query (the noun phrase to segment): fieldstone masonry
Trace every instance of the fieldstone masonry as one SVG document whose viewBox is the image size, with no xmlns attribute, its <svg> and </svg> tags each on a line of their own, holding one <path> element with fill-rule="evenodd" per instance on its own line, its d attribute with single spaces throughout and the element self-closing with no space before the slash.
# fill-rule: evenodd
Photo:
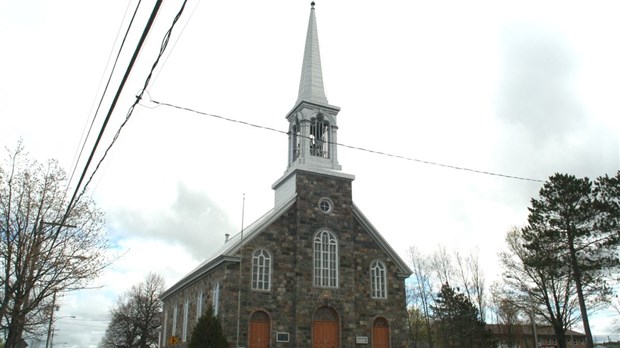
<svg viewBox="0 0 620 348">
<path fill-rule="evenodd" d="M 289 123 L 288 168 L 282 177 L 274 184 L 275 196 L 274 208 L 247 228 L 243 240 L 240 235 L 235 236 L 215 255 L 163 293 L 164 317 L 161 335 L 162 346 L 184 348 L 196 322 L 199 297 L 202 292 L 202 308 L 214 303 L 231 347 L 266 348 L 298 348 L 305 347 L 328 348 L 407 347 L 407 319 L 404 281 L 412 272 L 352 202 L 352 175 L 342 173 L 337 157 L 337 115 L 340 108 L 328 104 L 324 91 L 313 2 L 312 4 L 304 54 L 298 99 L 286 118 Z M 257 250 L 270 256 L 270 288 L 266 290 L 252 290 L 252 257 Z M 386 297 L 372 298 L 371 266 L 375 262 L 386 276 L 377 278 L 385 281 Z M 327 271 L 322 279 L 337 280 L 334 287 L 315 286 L 315 269 Z M 326 262 L 315 265 L 315 238 L 319 232 L 324 239 L 319 239 L 319 251 Z M 214 289 L 219 289 L 219 300 L 214 294 Z M 187 337 L 182 336 L 186 327 Z"/>
<path fill-rule="evenodd" d="M 297 174 L 297 196 L 295 204 L 261 232 L 245 243 L 240 252 L 241 283 L 239 281 L 239 263 L 226 263 L 212 270 L 194 282 L 165 299 L 165 310 L 168 325 L 164 337 L 171 336 L 172 310 L 177 307 L 177 336 L 182 332 L 184 302 L 189 301 L 189 337 L 196 320 L 196 309 L 199 293 L 204 293 L 203 308 L 212 303 L 214 285 L 220 283 L 220 298 L 218 312 L 231 347 L 235 347 L 237 342 L 237 320 L 239 284 L 241 284 L 241 303 L 239 326 L 239 343 L 241 347 L 248 347 L 248 334 L 250 318 L 253 312 L 260 310 L 266 312 L 270 317 L 272 334 L 270 347 L 312 347 L 312 325 L 314 313 L 318 308 L 326 306 L 335 310 L 339 317 L 341 346 L 361 348 L 372 346 L 372 324 L 377 317 L 388 319 L 391 347 L 407 347 L 407 324 L 404 281 L 402 268 L 364 226 L 354 212 L 350 180 L 301 171 Z M 328 288 L 313 286 L 313 237 L 321 229 L 327 229 L 335 234 L 338 240 L 338 288 Z M 272 255 L 271 291 L 251 290 L 252 254 L 257 249 L 267 249 Z M 372 299 L 370 289 L 370 265 L 373 260 L 381 260 L 387 266 L 387 281 L 388 295 L 386 299 Z M 319 199 L 327 197 L 335 204 L 331 214 L 324 214 L 318 207 Z M 276 342 L 275 336 L 276 332 L 289 332 L 290 342 Z M 355 344 L 358 336 L 369 337 L 369 345 Z M 181 342 L 174 346 L 185 347 L 188 342 Z"/>
</svg>

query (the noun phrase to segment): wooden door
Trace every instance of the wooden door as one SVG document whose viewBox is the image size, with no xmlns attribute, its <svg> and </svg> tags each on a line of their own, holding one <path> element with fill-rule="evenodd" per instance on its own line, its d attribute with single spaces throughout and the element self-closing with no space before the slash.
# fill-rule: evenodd
<svg viewBox="0 0 620 348">
<path fill-rule="evenodd" d="M 373 324 L 372 345 L 373 348 L 389 348 L 389 325 L 386 319 L 380 317 L 376 318 Z"/>
<path fill-rule="evenodd" d="M 270 320 L 268 315 L 263 311 L 258 311 L 253 313 L 250 320 L 249 339 L 249 348 L 268 348 L 270 344 Z"/>
<path fill-rule="evenodd" d="M 313 348 L 336 348 L 340 347 L 339 330 L 338 316 L 332 309 L 325 307 L 320 307 L 315 313 L 313 323 Z"/>
</svg>

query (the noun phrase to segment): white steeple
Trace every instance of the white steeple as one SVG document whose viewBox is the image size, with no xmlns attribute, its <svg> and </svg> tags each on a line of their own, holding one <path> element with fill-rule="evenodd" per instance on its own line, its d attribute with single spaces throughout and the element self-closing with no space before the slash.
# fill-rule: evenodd
<svg viewBox="0 0 620 348">
<path fill-rule="evenodd" d="M 324 91 L 320 53 L 317 28 L 315 15 L 314 2 L 312 2 L 311 11 L 308 26 L 303 60 L 299 91 L 297 102 L 304 101 L 324 105 L 328 104 Z"/>
<path fill-rule="evenodd" d="M 276 206 L 295 193 L 295 174 L 297 170 L 345 178 L 353 180 L 354 176 L 340 172 L 341 168 L 337 159 L 337 115 L 340 110 L 337 106 L 329 105 L 325 94 L 323 81 L 314 2 L 312 2 L 304 52 L 298 98 L 293 108 L 286 117 L 289 123 L 288 164 L 286 172 L 272 187 L 276 190 Z"/>
</svg>

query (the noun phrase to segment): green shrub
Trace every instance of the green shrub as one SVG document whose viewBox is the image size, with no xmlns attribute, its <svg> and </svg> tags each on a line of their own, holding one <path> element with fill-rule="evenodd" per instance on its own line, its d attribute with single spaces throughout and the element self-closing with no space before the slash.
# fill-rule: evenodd
<svg viewBox="0 0 620 348">
<path fill-rule="evenodd" d="M 214 314 L 212 306 L 209 306 L 204 314 L 199 319 L 192 332 L 191 338 L 188 347 L 191 348 L 230 348 L 227 339 L 223 333 L 221 322 Z"/>
</svg>

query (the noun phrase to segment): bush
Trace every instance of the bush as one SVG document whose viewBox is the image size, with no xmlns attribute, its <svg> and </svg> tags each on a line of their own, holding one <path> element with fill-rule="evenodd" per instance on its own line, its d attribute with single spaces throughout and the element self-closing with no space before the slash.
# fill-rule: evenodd
<svg viewBox="0 0 620 348">
<path fill-rule="evenodd" d="M 212 306 L 209 306 L 206 311 L 199 319 L 192 332 L 191 338 L 188 347 L 191 348 L 229 348 L 228 341 L 223 332 L 220 320 L 214 314 Z"/>
</svg>

